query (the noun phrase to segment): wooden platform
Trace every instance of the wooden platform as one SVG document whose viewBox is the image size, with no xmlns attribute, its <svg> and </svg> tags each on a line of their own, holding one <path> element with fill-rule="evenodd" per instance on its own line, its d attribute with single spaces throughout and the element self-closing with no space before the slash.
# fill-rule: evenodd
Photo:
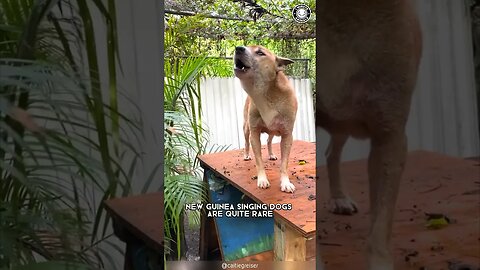
<svg viewBox="0 0 480 270">
<path fill-rule="evenodd" d="M 395 258 L 396 269 L 408 270 L 431 269 L 458 269 L 448 267 L 448 262 L 457 260 L 480 268 L 480 162 L 451 157 L 431 152 L 419 151 L 409 153 L 401 185 L 393 231 L 392 245 Z M 369 228 L 368 184 L 366 160 L 342 162 L 341 171 L 345 185 L 353 199 L 358 203 L 359 213 L 352 216 L 344 216 L 334 215 L 328 212 L 328 181 L 326 167 L 319 167 L 318 198 L 320 206 L 318 210 L 319 220 L 318 242 L 321 255 L 326 264 L 326 269 L 366 269 L 366 239 Z M 426 213 L 443 213 L 455 222 L 442 229 L 432 230 L 426 227 Z"/>
<path fill-rule="evenodd" d="M 112 199 L 104 202 L 107 211 L 113 219 L 113 226 L 115 235 L 120 239 L 126 243 L 124 270 L 134 270 L 134 265 L 135 251 L 132 247 L 140 243 L 144 244 L 150 249 L 158 254 L 163 254 L 164 249 L 163 242 L 164 238 L 163 223 L 163 194 L 159 192 L 146 194 L 128 197 Z M 159 255 L 159 259 L 162 260 L 158 265 L 163 265 L 163 255 Z"/>
<path fill-rule="evenodd" d="M 292 211 L 275 211 L 275 249 L 275 259 L 280 260 L 314 259 L 315 255 L 315 235 L 316 225 L 315 192 L 316 188 L 315 179 L 315 144 L 301 141 L 294 141 L 292 148 L 288 167 L 290 178 L 296 189 L 294 194 L 281 192 L 280 187 L 279 160 L 273 161 L 268 160 L 266 146 L 262 148 L 267 176 L 271 185 L 268 189 L 257 188 L 255 160 L 243 161 L 243 150 L 237 150 L 205 155 L 199 157 L 202 167 L 212 170 L 220 177 L 226 180 L 258 203 L 275 204 L 292 203 Z M 273 150 L 276 155 L 280 156 L 279 144 L 273 144 Z M 304 160 L 306 164 L 300 165 L 299 160 Z"/>
</svg>

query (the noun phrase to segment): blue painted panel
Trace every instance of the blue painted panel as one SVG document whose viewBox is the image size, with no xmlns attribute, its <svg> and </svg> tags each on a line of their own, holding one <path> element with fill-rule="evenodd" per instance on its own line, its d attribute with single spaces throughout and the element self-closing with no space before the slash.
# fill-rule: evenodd
<svg viewBox="0 0 480 270">
<path fill-rule="evenodd" d="M 224 255 L 224 260 L 231 261 L 273 249 L 274 218 L 234 218 L 222 217 L 215 219 L 221 247 Z M 213 203 L 229 203 L 235 205 L 239 203 L 249 203 L 245 200 L 250 200 L 240 191 L 231 185 L 221 181 L 213 175 L 210 171 L 205 171 L 209 179 L 209 183 L 215 182 L 215 191 L 210 189 L 210 197 Z"/>
</svg>

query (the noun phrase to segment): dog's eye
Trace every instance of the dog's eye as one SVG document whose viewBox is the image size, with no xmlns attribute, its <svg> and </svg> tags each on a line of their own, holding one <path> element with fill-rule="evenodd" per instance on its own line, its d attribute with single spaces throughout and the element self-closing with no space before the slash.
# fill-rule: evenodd
<svg viewBox="0 0 480 270">
<path fill-rule="evenodd" d="M 263 52 L 259 50 L 259 51 L 256 52 L 257 55 L 263 56 L 266 54 L 264 53 Z"/>
</svg>

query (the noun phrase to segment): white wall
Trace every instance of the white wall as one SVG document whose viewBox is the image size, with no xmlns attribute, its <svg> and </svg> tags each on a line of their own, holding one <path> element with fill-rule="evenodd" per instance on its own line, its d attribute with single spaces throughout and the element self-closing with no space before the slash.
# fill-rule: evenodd
<svg viewBox="0 0 480 270">
<path fill-rule="evenodd" d="M 407 130 L 409 150 L 428 150 L 459 157 L 465 157 L 480 156 L 479 133 L 473 63 L 473 55 L 469 13 L 464 1 L 458 0 L 416 0 L 416 4 L 423 31 L 423 56 L 420 67 L 419 77 L 413 98 Z M 367 158 L 369 150 L 369 142 L 350 139 L 344 149 L 342 159 L 347 160 Z M 319 130 L 317 159 L 321 164 L 325 164 L 324 152 L 328 144 L 329 138 L 325 131 Z"/>
<path fill-rule="evenodd" d="M 141 159 L 137 164 L 132 185 L 135 194 L 139 193 L 149 175 L 158 163 L 163 162 L 163 32 L 164 28 L 163 1 L 145 0 L 140 1 L 129 0 L 125 1 L 116 1 L 118 40 L 118 56 L 122 66 L 117 68 L 118 86 L 123 95 L 119 99 L 119 105 L 123 109 L 122 113 L 136 120 L 140 116 L 142 120 L 143 137 L 141 141 L 130 141 L 136 146 L 136 150 L 141 153 Z M 106 23 L 102 16 L 94 11 L 93 16 L 98 53 L 101 57 L 99 61 L 101 81 L 106 99 L 108 98 L 108 79 L 107 75 L 108 65 L 104 47 L 106 43 Z M 124 259 L 112 246 L 110 253 L 116 265 L 111 265 L 112 269 L 123 269 Z M 163 181 L 163 165 L 159 171 L 149 190 L 151 192 L 159 189 Z M 118 238 L 113 237 L 108 240 L 119 246 L 125 246 Z M 136 104 L 138 108 L 132 107 L 131 103 Z M 102 194 L 94 194 L 100 199 Z M 107 232 L 112 232 L 111 225 Z M 110 248 L 106 243 L 105 249 Z"/>
</svg>

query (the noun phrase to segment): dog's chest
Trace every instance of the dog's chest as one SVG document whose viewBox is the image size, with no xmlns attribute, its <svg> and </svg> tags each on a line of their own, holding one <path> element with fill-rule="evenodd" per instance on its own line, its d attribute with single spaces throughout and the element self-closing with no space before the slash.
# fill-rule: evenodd
<svg viewBox="0 0 480 270">
<path fill-rule="evenodd" d="M 272 135 L 279 136 L 283 134 L 287 133 L 290 128 L 290 124 L 286 117 L 278 113 L 274 115 L 270 115 L 267 117 L 263 117 L 257 121 L 256 126 L 256 128 L 260 129 L 261 132 L 265 132 Z"/>
</svg>

